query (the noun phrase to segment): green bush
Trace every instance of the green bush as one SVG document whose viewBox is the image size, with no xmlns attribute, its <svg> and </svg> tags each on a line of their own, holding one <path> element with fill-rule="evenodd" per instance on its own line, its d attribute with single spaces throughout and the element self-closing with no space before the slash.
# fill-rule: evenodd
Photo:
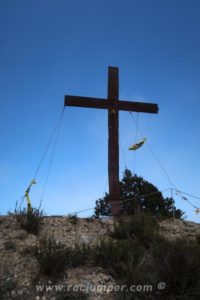
<svg viewBox="0 0 200 300">
<path fill-rule="evenodd" d="M 65 246 L 59 242 L 57 242 L 53 239 L 41 239 L 40 242 L 39 246 L 36 247 L 34 254 L 35 256 L 38 260 L 40 267 L 40 272 L 45 275 L 56 276 L 63 274 L 66 264 L 66 258 L 67 250 Z"/>
<path fill-rule="evenodd" d="M 149 264 L 144 259 L 146 252 L 150 248 L 153 241 L 157 239 L 159 235 L 158 232 L 159 226 L 154 217 L 146 213 L 137 211 L 139 212 L 137 214 L 129 215 L 124 215 L 114 219 L 114 227 L 112 232 L 110 238 L 102 240 L 92 249 L 92 255 L 94 264 L 99 265 L 108 270 L 110 274 L 123 283 L 130 285 L 136 282 L 140 283 L 143 282 L 145 283 L 149 275 L 145 268 L 149 268 Z"/>
<path fill-rule="evenodd" d="M 76 214 L 72 215 L 68 215 L 69 220 L 71 224 L 76 225 L 78 222 L 78 218 Z"/>
<path fill-rule="evenodd" d="M 199 277 L 200 271 L 200 239 L 198 235 L 196 240 L 188 240 L 180 239 L 171 241 L 159 235 L 158 230 L 158 225 L 155 219 L 145 213 L 139 213 L 132 216 L 122 216 L 115 219 L 114 228 L 113 232 L 110 238 L 100 241 L 98 245 L 94 247 L 92 253 L 93 263 L 107 269 L 110 274 L 117 280 L 118 284 L 125 284 L 129 286 L 133 284 L 148 284 L 154 287 L 153 293 L 149 292 L 143 293 L 135 293 L 133 294 L 125 292 L 116 294 L 116 299 L 135 299 L 133 296 L 139 299 L 154 299 L 154 293 L 156 290 L 156 294 L 159 299 L 178 299 L 182 300 L 195 299 L 200 299 L 200 281 Z M 160 291 L 156 289 L 158 282 L 165 282 L 166 286 L 165 290 Z"/>
<path fill-rule="evenodd" d="M 156 238 L 158 234 L 159 226 L 157 220 L 151 215 L 146 213 L 139 210 L 137 211 L 139 212 L 132 214 L 134 215 L 123 215 L 119 217 L 114 220 L 114 230 L 112 234 L 113 237 L 119 239 L 135 239 L 142 245 L 148 248 L 149 244 Z"/>
<path fill-rule="evenodd" d="M 153 256 L 153 260 L 152 262 L 154 266 L 157 279 L 160 281 L 166 282 L 168 295 L 175 296 L 180 296 L 182 300 L 184 295 L 185 299 L 191 299 L 188 297 L 197 297 L 193 299 L 200 299 L 200 282 L 199 278 L 200 270 L 200 244 L 194 240 L 190 240 L 178 239 L 174 241 L 169 241 L 163 238 L 158 241 L 156 241 L 152 249 Z"/>
<path fill-rule="evenodd" d="M 116 278 L 123 280 L 127 282 L 131 282 L 133 278 L 138 271 L 139 262 L 144 252 L 142 247 L 137 243 L 133 240 L 114 240 L 110 238 L 110 239 L 100 241 L 99 244 L 93 247 L 92 252 L 93 263 L 106 269 L 107 269 L 110 274 Z"/>
<path fill-rule="evenodd" d="M 15 209 L 14 215 L 17 221 L 20 225 L 22 229 L 26 230 L 27 232 L 35 234 L 38 234 L 41 226 L 42 219 L 44 215 L 44 214 L 43 210 L 35 209 L 37 208 L 32 208 L 32 210 L 27 210 L 25 207 L 24 209 L 16 210 Z"/>
<path fill-rule="evenodd" d="M 158 231 L 159 227 L 154 218 L 147 214 L 140 212 L 131 216 L 122 216 L 114 219 L 114 229 L 111 237 L 106 240 L 101 240 L 98 245 L 93 248 L 93 262 L 98 265 L 104 268 L 117 280 L 118 284 L 125 284 L 129 286 L 133 284 L 147 284 L 153 286 L 153 292 L 139 293 L 134 292 L 134 296 L 138 299 L 154 299 L 154 291 L 159 299 L 178 299 L 182 300 L 195 299 L 200 299 L 200 281 L 199 277 L 200 271 L 200 239 L 198 235 L 196 240 L 186 240 L 182 239 L 174 240 L 168 240 L 160 235 Z M 123 292 L 115 295 L 117 299 L 135 299 L 131 293 Z M 163 291 L 155 290 L 159 282 L 165 282 L 166 287 Z"/>
<path fill-rule="evenodd" d="M 84 244 L 83 245 L 79 245 L 75 244 L 76 245 L 72 248 L 68 248 L 67 255 L 67 260 L 66 262 L 67 266 L 73 267 L 77 267 L 79 266 L 88 264 L 91 260 L 91 254 L 90 256 L 91 250 L 92 249 L 88 246 Z"/>
<path fill-rule="evenodd" d="M 88 263 L 89 252 L 89 248 L 85 245 L 80 246 L 76 245 L 72 248 L 54 240 L 52 237 L 48 239 L 44 239 L 40 240 L 40 244 L 36 248 L 34 254 L 38 260 L 40 265 L 40 271 L 45 275 L 56 275 L 54 276 L 62 275 L 66 267 L 77 267 L 81 265 L 84 265 Z"/>
</svg>

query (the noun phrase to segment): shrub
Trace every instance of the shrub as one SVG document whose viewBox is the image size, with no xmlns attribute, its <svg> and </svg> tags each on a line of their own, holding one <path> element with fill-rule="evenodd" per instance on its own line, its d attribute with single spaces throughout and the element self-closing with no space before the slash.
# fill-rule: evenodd
<svg viewBox="0 0 200 300">
<path fill-rule="evenodd" d="M 7 240 L 4 244 L 5 249 L 7 250 L 11 250 L 15 252 L 16 250 L 16 243 L 12 241 L 10 240 L 11 239 Z"/>
<path fill-rule="evenodd" d="M 67 265 L 73 267 L 77 267 L 79 266 L 88 264 L 91 260 L 91 254 L 90 256 L 91 250 L 92 249 L 88 246 L 84 244 L 82 245 L 78 245 L 76 243 L 72 250 L 72 248 L 68 248 L 67 254 L 67 258 L 66 263 Z"/>
<path fill-rule="evenodd" d="M 57 242 L 53 239 L 41 239 L 40 242 L 39 246 L 36 247 L 34 254 L 35 256 L 38 260 L 40 265 L 40 271 L 45 275 L 58 275 L 63 273 L 66 265 L 66 249 L 64 245 L 59 242 Z"/>
<path fill-rule="evenodd" d="M 17 286 L 16 279 L 12 277 L 7 274 L 2 277 L 1 276 L 0 283 L 0 299 L 10 299 L 11 295 L 11 293 L 16 287 Z"/>
<path fill-rule="evenodd" d="M 141 246 L 133 240 L 118 240 L 114 241 L 114 240 L 110 238 L 106 240 L 101 240 L 98 245 L 94 246 L 92 250 L 92 255 L 94 264 L 102 267 L 107 269 L 111 275 L 118 279 L 123 280 L 130 282 L 138 271 L 138 264 L 144 252 Z"/>
<path fill-rule="evenodd" d="M 81 265 L 85 265 L 88 261 L 89 253 L 89 248 L 85 245 L 80 246 L 76 245 L 72 248 L 54 240 L 52 237 L 48 239 L 44 239 L 40 240 L 40 244 L 36 248 L 34 254 L 38 260 L 40 265 L 40 271 L 45 275 L 56 275 L 54 276 L 62 275 L 64 271 L 66 266 L 73 267 L 77 267 Z"/>
<path fill-rule="evenodd" d="M 76 225 L 78 222 L 78 218 L 76 214 L 72 215 L 68 215 L 69 220 L 71 224 Z"/>
<path fill-rule="evenodd" d="M 100 240 L 99 245 L 94 246 L 92 255 L 94 263 L 107 269 L 110 273 L 113 276 L 124 283 L 130 285 L 134 282 L 147 282 L 148 272 L 146 272 L 149 267 L 149 263 L 144 258 L 148 248 L 150 248 L 153 241 L 159 237 L 158 230 L 159 226 L 155 218 L 148 214 L 147 213 L 138 211 L 138 213 L 131 215 L 124 215 L 114 219 L 114 228 L 112 233 L 111 231 L 111 237 L 105 240 Z"/>
<path fill-rule="evenodd" d="M 200 282 L 199 278 L 200 270 L 200 241 L 199 236 L 194 240 L 188 240 L 180 239 L 171 241 L 166 239 L 158 234 L 158 225 L 152 217 L 143 213 L 138 215 L 128 216 L 122 216 L 115 220 L 114 230 L 111 237 L 106 240 L 101 240 L 98 245 L 94 247 L 92 256 L 95 264 L 107 269 L 112 276 L 116 278 L 118 284 L 122 283 L 127 285 L 127 287 L 133 284 L 147 284 L 153 286 L 153 292 L 139 293 L 134 292 L 134 296 L 138 299 L 154 299 L 154 292 L 156 291 L 156 297 L 163 299 L 186 299 L 200 299 Z M 116 299 L 133 299 L 130 293 L 125 292 L 116 294 Z M 165 282 L 166 287 L 163 291 L 155 290 L 157 286 L 158 282 Z"/>
<path fill-rule="evenodd" d="M 151 215 L 146 213 L 139 210 L 137 211 L 139 212 L 132 214 L 134 215 L 123 215 L 119 217 L 114 220 L 114 230 L 112 234 L 113 237 L 119 239 L 137 239 L 140 244 L 146 247 L 148 247 L 151 242 L 157 237 L 158 233 L 159 226 L 155 218 Z"/>
<path fill-rule="evenodd" d="M 10 278 L 6 278 L 5 280 L 5 278 L 1 280 L 1 291 L 5 292 L 12 291 L 16 286 L 16 281 L 15 283 L 14 279 Z"/>
<path fill-rule="evenodd" d="M 38 234 L 41 226 L 42 219 L 44 215 L 44 214 L 43 210 L 35 209 L 37 208 L 32 208 L 32 210 L 28 210 L 24 208 L 25 209 L 15 210 L 14 215 L 16 219 L 19 223 L 22 229 L 23 229 L 30 233 L 37 234 Z"/>
<path fill-rule="evenodd" d="M 200 296 L 200 282 L 199 278 L 200 268 L 200 245 L 194 240 L 190 240 L 178 239 L 174 241 L 169 241 L 162 238 L 154 244 L 153 251 L 153 262 L 158 280 L 166 282 L 168 294 L 172 296 L 184 296 L 188 299 L 190 299 L 186 297 L 191 297 L 191 296 L 199 298 Z"/>
</svg>

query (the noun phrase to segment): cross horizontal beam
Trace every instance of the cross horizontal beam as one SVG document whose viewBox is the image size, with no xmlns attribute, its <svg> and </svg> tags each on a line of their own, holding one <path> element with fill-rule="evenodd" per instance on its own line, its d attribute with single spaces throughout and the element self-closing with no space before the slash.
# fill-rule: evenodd
<svg viewBox="0 0 200 300">
<path fill-rule="evenodd" d="M 64 104 L 66 106 L 83 107 L 88 108 L 109 109 L 115 109 L 125 111 L 143 112 L 146 113 L 158 113 L 158 105 L 156 104 L 140 102 L 122 101 L 120 100 L 116 102 L 108 101 L 108 99 L 96 98 L 89 97 L 75 96 L 66 95 L 65 97 Z"/>
</svg>

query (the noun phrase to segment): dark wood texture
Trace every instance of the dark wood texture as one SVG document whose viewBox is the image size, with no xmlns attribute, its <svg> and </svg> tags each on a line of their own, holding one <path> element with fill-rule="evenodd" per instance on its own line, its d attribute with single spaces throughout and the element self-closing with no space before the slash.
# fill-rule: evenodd
<svg viewBox="0 0 200 300">
<path fill-rule="evenodd" d="M 106 99 L 87 97 L 86 97 L 66 95 L 65 98 L 65 102 L 64 100 L 65 106 L 83 107 L 88 108 L 109 109 L 116 109 L 115 104 L 114 105 L 112 101 L 107 101 Z M 118 100 L 117 105 L 118 110 L 134 112 L 154 113 L 158 113 L 158 106 L 157 104 L 147 103 L 135 102 Z"/>
<path fill-rule="evenodd" d="M 111 212 L 113 216 L 118 215 L 120 212 L 121 208 L 119 200 L 120 200 L 119 172 L 119 140 L 118 142 L 119 136 L 119 112 L 118 107 L 119 89 L 118 68 L 113 68 L 109 67 L 108 72 L 108 96 L 107 94 L 108 100 L 108 131 L 109 132 L 108 139 L 108 157 L 109 191 L 109 198 L 111 205 Z"/>
</svg>

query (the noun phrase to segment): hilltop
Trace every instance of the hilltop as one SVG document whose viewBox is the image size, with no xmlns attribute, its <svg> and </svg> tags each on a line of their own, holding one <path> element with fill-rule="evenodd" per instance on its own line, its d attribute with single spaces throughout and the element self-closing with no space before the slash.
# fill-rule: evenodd
<svg viewBox="0 0 200 300">
<path fill-rule="evenodd" d="M 66 286 L 78 284 L 87 286 L 94 285 L 103 285 L 108 286 L 116 284 L 116 280 L 109 273 L 105 268 L 89 264 L 65 268 L 62 277 L 53 281 L 51 275 L 50 277 L 40 274 L 40 268 L 38 260 L 34 255 L 35 248 L 39 245 L 40 241 L 45 238 L 55 240 L 57 244 L 61 244 L 73 249 L 75 245 L 97 245 L 102 238 L 105 240 L 113 230 L 113 218 L 103 220 L 87 219 L 68 217 L 43 217 L 40 230 L 38 235 L 33 234 L 21 229 L 20 225 L 13 216 L 0 216 L 0 251 L 1 267 L 0 267 L 2 299 L 57 299 L 86 299 L 83 295 L 76 298 L 77 293 L 69 294 L 69 298 L 66 295 L 62 297 L 62 292 L 48 291 L 44 291 L 37 292 L 36 288 L 37 284 L 46 285 L 62 284 Z M 174 240 L 178 238 L 184 238 L 194 240 L 200 233 L 200 224 L 186 221 L 169 219 L 161 222 L 159 230 L 162 236 L 170 240 Z M 112 292 L 109 293 L 100 291 L 90 291 L 88 299 L 112 299 Z"/>
</svg>

